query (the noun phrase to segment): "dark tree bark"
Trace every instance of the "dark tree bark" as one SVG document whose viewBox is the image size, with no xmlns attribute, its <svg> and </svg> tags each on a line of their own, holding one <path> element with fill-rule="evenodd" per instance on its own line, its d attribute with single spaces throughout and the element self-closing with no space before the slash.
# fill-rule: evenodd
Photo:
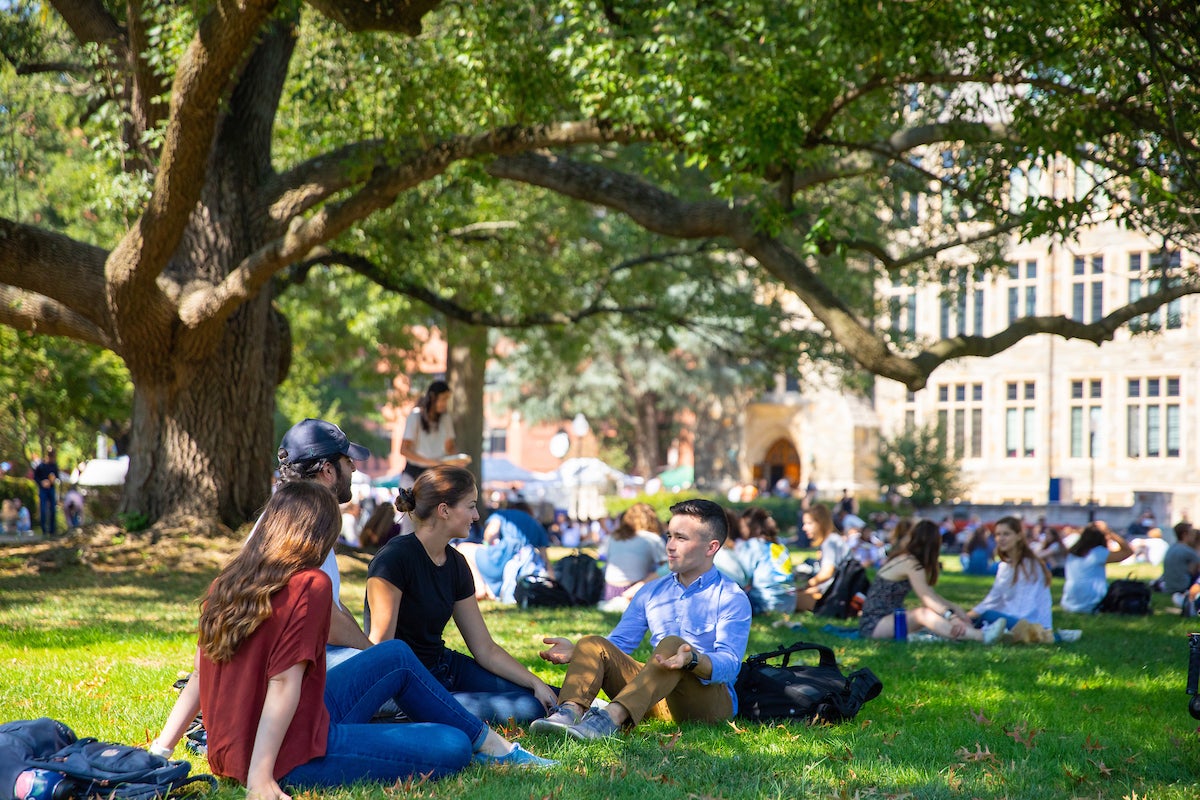
<svg viewBox="0 0 1200 800">
<path fill-rule="evenodd" d="M 463 322 L 450 318 L 447 322 L 447 339 L 448 345 L 447 378 L 451 388 L 451 406 L 453 411 L 459 451 L 470 455 L 472 459 L 470 467 L 478 485 L 482 488 L 482 451 L 485 372 L 488 355 L 488 328 Z"/>
</svg>

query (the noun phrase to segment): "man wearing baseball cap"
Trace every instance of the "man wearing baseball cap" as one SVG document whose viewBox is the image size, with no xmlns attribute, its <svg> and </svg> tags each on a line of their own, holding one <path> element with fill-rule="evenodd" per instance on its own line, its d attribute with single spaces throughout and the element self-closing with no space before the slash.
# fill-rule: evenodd
<svg viewBox="0 0 1200 800">
<path fill-rule="evenodd" d="M 280 483 L 310 479 L 327 486 L 334 492 L 340 504 L 351 500 L 351 482 L 356 462 L 370 458 L 367 448 L 352 442 L 338 426 L 327 421 L 309 418 L 298 423 L 286 432 L 278 449 Z M 372 645 L 356 619 L 340 600 L 340 579 L 335 552 L 331 549 L 320 569 L 329 576 L 333 586 L 333 599 L 330 630 L 326 651 L 327 667 L 331 668 Z"/>
</svg>

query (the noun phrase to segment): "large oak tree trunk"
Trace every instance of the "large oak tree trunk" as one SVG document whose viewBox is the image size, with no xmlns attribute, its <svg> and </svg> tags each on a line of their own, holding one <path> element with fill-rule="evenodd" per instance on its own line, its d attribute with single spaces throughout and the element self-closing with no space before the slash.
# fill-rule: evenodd
<svg viewBox="0 0 1200 800">
<path fill-rule="evenodd" d="M 240 309 L 227 324 L 222 342 L 207 360 L 189 366 L 179 380 L 166 385 L 146 376 L 136 380 L 130 449 L 131 464 L 121 510 L 144 514 L 151 520 L 181 516 L 219 517 L 223 523 L 235 528 L 261 507 L 269 494 L 270 476 L 276 463 L 273 427 L 274 393 L 280 379 L 281 349 L 288 341 L 266 293 Z"/>
<path fill-rule="evenodd" d="M 158 521 L 189 517 L 214 518 L 237 528 L 266 502 L 277 454 L 273 428 L 276 388 L 288 372 L 291 342 L 286 320 L 272 306 L 273 288 L 270 282 L 219 326 L 200 333 L 182 330 L 178 318 L 163 324 L 126 315 L 118 321 L 124 336 L 138 343 L 124 353 L 135 386 L 129 473 L 120 509 Z M 216 131 L 205 185 L 180 243 L 165 272 L 183 285 L 198 278 L 216 284 L 265 241 L 256 191 L 271 175 L 271 126 L 294 43 L 291 25 L 282 19 L 269 26 L 242 73 Z"/>
</svg>

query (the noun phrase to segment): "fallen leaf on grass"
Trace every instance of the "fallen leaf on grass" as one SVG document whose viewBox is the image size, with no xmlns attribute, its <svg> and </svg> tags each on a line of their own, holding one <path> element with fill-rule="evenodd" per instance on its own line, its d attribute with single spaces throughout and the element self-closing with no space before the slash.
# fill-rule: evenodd
<svg viewBox="0 0 1200 800">
<path fill-rule="evenodd" d="M 1089 758 L 1089 762 L 1095 766 L 1102 776 L 1107 777 L 1112 776 L 1112 769 L 1108 767 L 1101 761 L 1096 761 Z"/>
<path fill-rule="evenodd" d="M 956 755 L 965 762 L 985 762 L 996 763 L 996 756 L 991 752 L 989 747 L 983 747 L 977 742 L 975 746 L 975 751 L 973 752 L 964 747 L 960 748 L 956 751 Z"/>
<path fill-rule="evenodd" d="M 1023 722 L 1018 725 L 1011 728 L 1006 728 L 1004 732 L 1016 742 L 1025 745 L 1028 750 L 1034 748 L 1034 738 L 1045 729 L 1035 728 L 1027 728 L 1026 724 Z"/>
<path fill-rule="evenodd" d="M 1098 739 L 1093 739 L 1091 735 L 1088 734 L 1082 749 L 1087 752 L 1097 752 L 1105 749 L 1104 745 L 1101 745 Z"/>
<path fill-rule="evenodd" d="M 678 743 L 681 737 L 681 731 L 675 731 L 673 734 L 665 735 L 659 745 L 662 750 L 673 750 Z"/>
<path fill-rule="evenodd" d="M 993 723 L 985 714 L 981 708 L 980 710 L 968 712 L 968 715 L 978 724 L 985 726 L 989 726 Z"/>
<path fill-rule="evenodd" d="M 1077 784 L 1082 782 L 1086 779 L 1084 775 L 1076 773 L 1069 767 L 1063 765 L 1063 773 L 1072 781 Z"/>
<path fill-rule="evenodd" d="M 740 728 L 733 720 L 728 720 L 727 723 L 730 728 L 735 732 L 733 733 L 740 735 L 746 733 L 745 729 Z"/>
<path fill-rule="evenodd" d="M 639 771 L 637 774 L 650 782 L 660 783 L 664 785 L 672 784 L 673 780 L 668 776 L 664 774 L 655 774 Z"/>
</svg>

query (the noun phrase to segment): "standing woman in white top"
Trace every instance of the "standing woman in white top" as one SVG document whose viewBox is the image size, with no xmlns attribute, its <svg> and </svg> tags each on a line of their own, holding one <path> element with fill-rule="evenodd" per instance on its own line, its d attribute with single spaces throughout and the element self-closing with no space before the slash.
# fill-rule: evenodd
<svg viewBox="0 0 1200 800">
<path fill-rule="evenodd" d="M 401 453 L 406 459 L 404 474 L 409 477 L 408 486 L 425 470 L 443 463 L 451 463 L 457 466 L 465 466 L 470 463 L 470 457 L 464 454 L 456 454 L 455 430 L 452 419 L 448 412 L 450 397 L 450 387 L 444 380 L 434 380 L 407 418 L 401 445 Z"/>
<path fill-rule="evenodd" d="M 1007 629 L 1011 629 L 1022 619 L 1038 624 L 1047 629 L 1052 629 L 1051 608 L 1050 571 L 1033 551 L 1026 538 L 1022 521 L 1014 516 L 1005 516 L 994 524 L 995 551 L 999 564 L 992 588 L 982 601 L 969 612 L 970 616 L 985 623 L 1004 617 Z"/>
</svg>

